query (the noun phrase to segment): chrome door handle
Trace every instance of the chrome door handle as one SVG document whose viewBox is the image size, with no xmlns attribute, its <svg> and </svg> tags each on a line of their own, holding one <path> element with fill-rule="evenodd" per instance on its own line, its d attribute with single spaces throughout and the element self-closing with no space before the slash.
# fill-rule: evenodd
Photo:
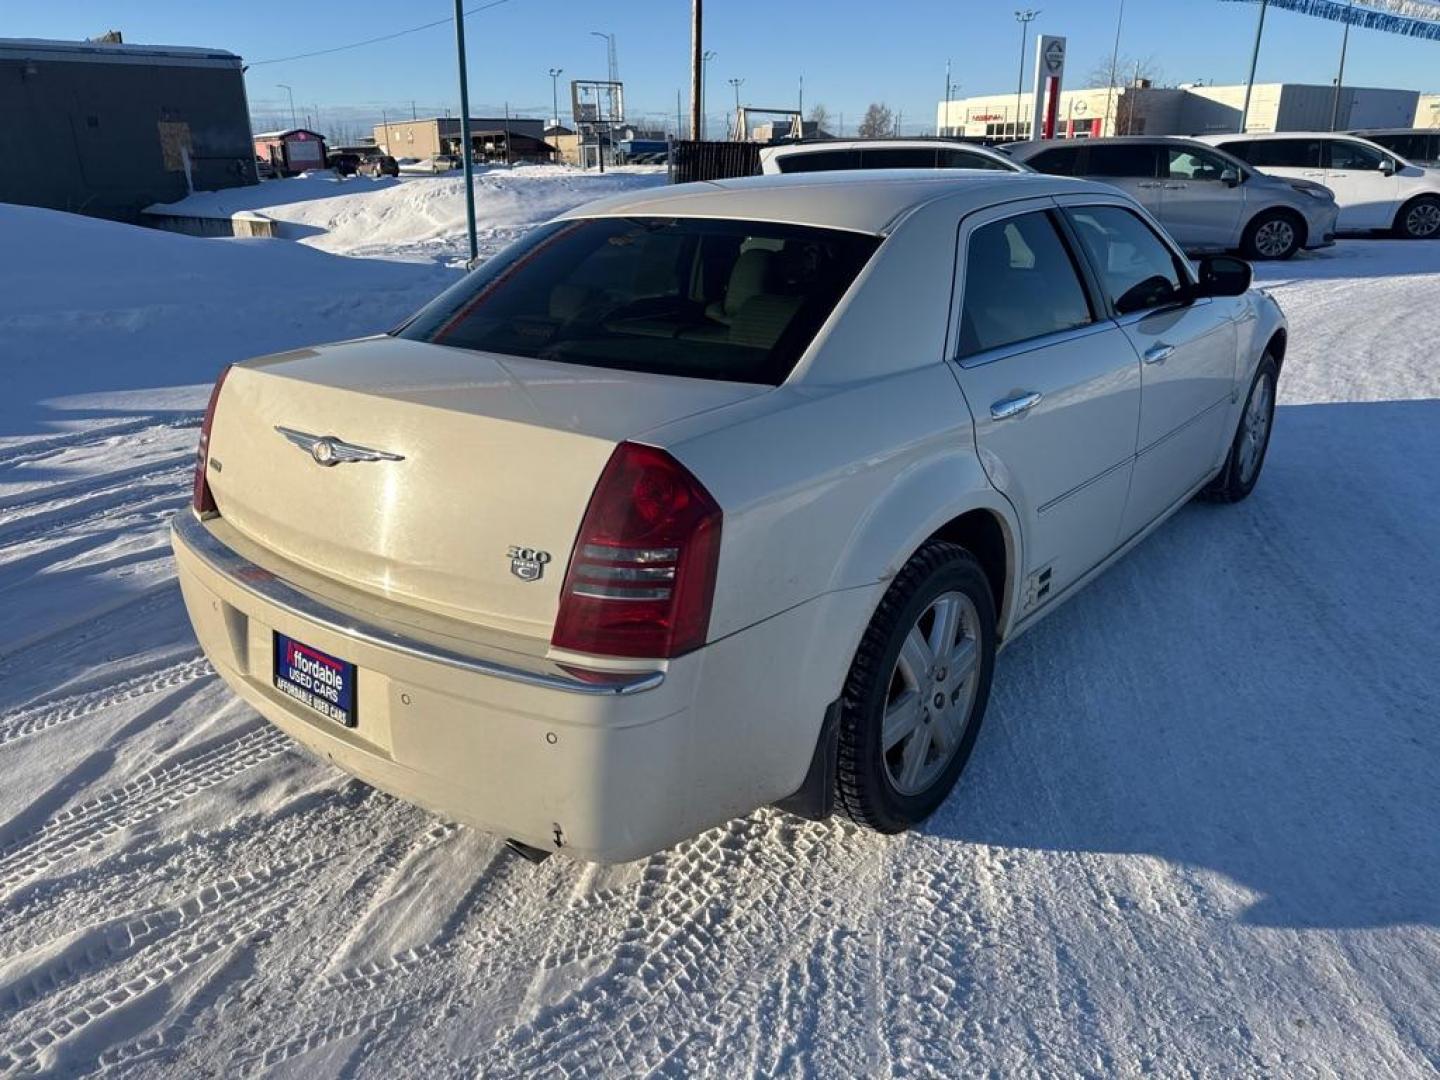
<svg viewBox="0 0 1440 1080">
<path fill-rule="evenodd" d="M 1326 175 L 1323 171 L 1308 171 L 1303 174 L 1304 176 L 1311 177 L 1322 177 Z"/>
<path fill-rule="evenodd" d="M 1038 392 L 1031 392 L 994 403 L 991 407 L 991 415 L 993 420 L 1002 420 L 1015 417 L 1023 414 L 1035 406 L 1042 398 L 1042 394 Z"/>
<path fill-rule="evenodd" d="M 1157 344 L 1146 350 L 1143 355 L 1143 359 L 1146 364 L 1164 363 L 1175 351 L 1175 347 L 1168 344 Z"/>
<path fill-rule="evenodd" d="M 1187 189 L 1188 185 L 1183 183 L 1179 183 L 1175 184 L 1168 184 L 1164 185 L 1164 190 L 1182 190 Z"/>
<path fill-rule="evenodd" d="M 1163 186 L 1158 182 L 1143 182 L 1136 185 L 1142 189 L 1158 189 Z"/>
</svg>

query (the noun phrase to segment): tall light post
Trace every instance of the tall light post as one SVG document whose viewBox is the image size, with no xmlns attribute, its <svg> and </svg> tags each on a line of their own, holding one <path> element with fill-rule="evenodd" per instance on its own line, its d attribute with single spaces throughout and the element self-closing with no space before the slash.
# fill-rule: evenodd
<svg viewBox="0 0 1440 1080">
<path fill-rule="evenodd" d="M 705 116 L 705 90 L 708 73 L 708 63 L 719 55 L 713 51 L 707 50 L 702 53 L 701 60 L 700 112 L 700 129 L 698 137 L 703 140 L 704 136 Z"/>
<path fill-rule="evenodd" d="M 591 30 L 591 36 L 597 36 L 606 40 L 607 46 L 607 79 L 612 82 L 618 81 L 618 64 L 616 55 L 615 34 Z"/>
<path fill-rule="evenodd" d="M 1026 49 L 1028 42 L 1028 26 L 1041 12 L 1040 10 L 1026 9 L 1014 11 L 1015 17 L 1021 26 L 1020 57 L 1019 74 L 1017 84 L 1017 102 L 1014 127 L 1015 140 L 1020 140 L 1020 118 L 1023 111 L 1023 95 L 1025 60 Z"/>
<path fill-rule="evenodd" d="M 558 78 L 563 73 L 563 69 L 553 67 L 548 70 L 548 74 L 552 81 L 552 124 L 556 126 L 560 125 L 558 113 Z"/>
<path fill-rule="evenodd" d="M 744 138 L 744 134 L 741 129 L 740 112 L 741 107 L 740 88 L 745 80 L 741 78 L 733 77 L 727 80 L 734 90 L 735 100 L 735 137 L 738 142 Z"/>
<path fill-rule="evenodd" d="M 478 257 L 473 181 L 472 148 L 470 134 L 467 67 L 464 28 L 463 0 L 454 0 L 456 39 L 458 62 L 460 101 L 461 152 L 465 193 L 469 260 L 466 267 L 473 267 Z"/>
<path fill-rule="evenodd" d="M 298 128 L 298 121 L 295 108 L 293 90 L 288 84 L 275 84 L 279 88 L 286 89 L 289 96 L 289 101 L 292 123 L 292 128 Z"/>
<path fill-rule="evenodd" d="M 1242 134 L 1246 132 L 1248 124 L 1248 118 L 1265 21 L 1269 0 L 1261 0 L 1248 78 L 1241 113 L 1238 132 Z"/>
<path fill-rule="evenodd" d="M 1343 82 L 1350 27 L 1351 10 L 1347 10 L 1339 62 L 1339 68 L 1336 81 L 1332 106 L 1331 131 L 1337 130 L 1339 123 L 1340 100 Z M 1354 0 L 1350 0 L 1349 9 L 1353 9 Z"/>
<path fill-rule="evenodd" d="M 1120 0 L 1112 56 L 1105 112 L 1102 121 L 1101 135 L 1105 134 L 1104 128 L 1105 124 L 1110 123 L 1110 116 L 1118 70 L 1118 57 L 1122 31 L 1125 0 Z M 1112 133 L 1118 134 L 1118 129 Z"/>
</svg>

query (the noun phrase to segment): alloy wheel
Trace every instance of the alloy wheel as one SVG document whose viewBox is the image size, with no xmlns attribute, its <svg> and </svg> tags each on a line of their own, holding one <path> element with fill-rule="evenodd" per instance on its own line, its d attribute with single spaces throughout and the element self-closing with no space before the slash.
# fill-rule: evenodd
<svg viewBox="0 0 1440 1080">
<path fill-rule="evenodd" d="M 881 746 L 885 772 L 894 789 L 902 795 L 916 795 L 926 790 L 945 770 L 962 744 L 971 719 L 980 678 L 980 619 L 973 601 L 961 591 L 950 591 L 936 598 L 909 630 L 892 671 L 881 730 Z"/>
<path fill-rule="evenodd" d="M 1280 258 L 1289 252 L 1295 243 L 1296 236 L 1294 226 L 1283 218 L 1274 218 L 1261 225 L 1256 233 L 1254 242 L 1257 252 L 1265 258 Z"/>
<path fill-rule="evenodd" d="M 1247 485 L 1257 472 L 1266 446 L 1273 415 L 1274 382 L 1271 374 L 1265 373 L 1256 385 L 1251 395 L 1244 418 L 1240 450 L 1240 481 Z"/>
<path fill-rule="evenodd" d="M 1440 203 L 1430 202 L 1422 202 L 1411 209 L 1406 216 L 1406 230 L 1411 237 L 1428 238 L 1440 233 Z"/>
</svg>

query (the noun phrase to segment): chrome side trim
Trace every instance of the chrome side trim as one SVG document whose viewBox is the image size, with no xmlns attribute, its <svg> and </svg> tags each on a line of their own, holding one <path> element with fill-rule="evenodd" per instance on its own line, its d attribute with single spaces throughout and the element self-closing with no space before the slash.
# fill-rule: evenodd
<svg viewBox="0 0 1440 1080">
<path fill-rule="evenodd" d="M 467 672 L 539 688 L 589 696 L 625 696 L 651 690 L 663 684 L 665 672 L 594 672 L 595 682 L 554 673 L 527 670 L 471 656 L 416 639 L 340 611 L 308 595 L 261 566 L 252 563 L 217 539 L 188 508 L 171 518 L 172 539 L 241 590 L 292 615 L 314 623 L 328 631 L 419 660 L 436 663 Z"/>
</svg>

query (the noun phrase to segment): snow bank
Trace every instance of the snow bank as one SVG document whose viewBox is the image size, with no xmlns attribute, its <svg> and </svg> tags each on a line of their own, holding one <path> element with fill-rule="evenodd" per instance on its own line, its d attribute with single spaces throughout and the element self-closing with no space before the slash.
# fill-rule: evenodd
<svg viewBox="0 0 1440 1080">
<path fill-rule="evenodd" d="M 256 186 L 196 194 L 178 202 L 151 207 L 157 213 L 226 218 L 241 210 L 257 211 L 281 223 L 279 235 L 333 253 L 407 260 L 453 261 L 466 255 L 464 179 L 460 174 L 374 179 L 364 177 L 340 178 L 324 174 L 265 182 Z M 512 168 L 479 170 L 474 181 L 477 225 L 482 255 L 494 252 L 524 231 L 578 205 L 614 194 L 665 183 L 662 167 L 627 167 L 602 174 L 557 166 L 525 166 Z"/>
</svg>

